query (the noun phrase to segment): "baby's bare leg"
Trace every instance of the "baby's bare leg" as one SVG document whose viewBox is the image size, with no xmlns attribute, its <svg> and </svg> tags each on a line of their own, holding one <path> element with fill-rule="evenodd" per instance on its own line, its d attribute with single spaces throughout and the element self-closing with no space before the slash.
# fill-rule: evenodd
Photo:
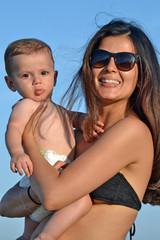
<svg viewBox="0 0 160 240">
<path fill-rule="evenodd" d="M 91 207 L 92 207 L 92 203 L 90 198 L 88 194 L 87 196 L 86 196 L 67 206 L 62 209 L 61 209 L 54 213 L 46 225 L 43 230 L 37 237 L 33 234 L 31 240 L 35 239 L 36 240 L 56 240 L 74 223 L 80 218 L 90 211 Z"/>
</svg>

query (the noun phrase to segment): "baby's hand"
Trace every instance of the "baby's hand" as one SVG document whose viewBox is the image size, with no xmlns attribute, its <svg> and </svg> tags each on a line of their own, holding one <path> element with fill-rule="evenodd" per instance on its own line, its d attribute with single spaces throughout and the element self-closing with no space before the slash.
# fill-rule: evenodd
<svg viewBox="0 0 160 240">
<path fill-rule="evenodd" d="M 32 175 L 33 171 L 33 166 L 32 162 L 27 154 L 26 154 L 22 152 L 19 152 L 15 154 L 12 157 L 10 167 L 12 171 L 16 173 L 16 171 L 17 173 L 18 171 L 21 176 L 23 175 L 23 170 L 24 172 L 25 173 L 27 177 L 31 177 L 29 176 Z"/>
<path fill-rule="evenodd" d="M 100 121 L 96 120 L 94 125 L 92 134 L 91 135 L 92 136 L 96 139 L 97 139 L 101 136 L 100 135 L 104 133 L 104 128 L 103 130 L 104 124 Z M 84 139 L 86 142 L 90 142 L 91 140 L 93 141 L 90 136 L 89 137 L 85 130 L 85 121 L 84 121 L 82 129 L 83 131 L 83 135 Z"/>
</svg>

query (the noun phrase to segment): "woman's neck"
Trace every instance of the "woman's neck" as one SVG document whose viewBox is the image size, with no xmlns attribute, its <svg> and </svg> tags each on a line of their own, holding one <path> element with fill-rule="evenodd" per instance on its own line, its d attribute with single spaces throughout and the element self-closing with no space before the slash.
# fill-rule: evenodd
<svg viewBox="0 0 160 240">
<path fill-rule="evenodd" d="M 133 114 L 133 112 L 132 110 L 128 110 L 127 104 L 126 103 L 118 102 L 105 106 L 101 106 L 100 108 L 98 120 L 104 123 L 104 130 L 107 130 L 109 128 L 114 124 L 125 117 L 130 114 Z"/>
</svg>

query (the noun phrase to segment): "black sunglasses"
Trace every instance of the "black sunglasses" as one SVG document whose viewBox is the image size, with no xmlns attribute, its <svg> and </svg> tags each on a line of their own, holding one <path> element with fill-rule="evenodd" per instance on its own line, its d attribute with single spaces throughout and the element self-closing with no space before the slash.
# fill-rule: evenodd
<svg viewBox="0 0 160 240">
<path fill-rule="evenodd" d="M 106 66 L 109 64 L 111 57 L 113 57 L 115 62 L 116 67 L 120 70 L 123 71 L 130 71 L 134 66 L 139 57 L 138 55 L 133 53 L 127 52 L 110 53 L 110 52 L 100 49 L 95 49 L 94 51 L 93 49 L 90 59 L 90 65 L 95 68 L 101 68 Z"/>
</svg>

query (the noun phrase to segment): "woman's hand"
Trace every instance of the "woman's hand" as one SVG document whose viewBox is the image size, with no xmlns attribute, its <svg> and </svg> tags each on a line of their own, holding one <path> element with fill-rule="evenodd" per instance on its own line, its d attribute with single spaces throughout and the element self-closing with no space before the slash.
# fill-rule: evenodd
<svg viewBox="0 0 160 240">
<path fill-rule="evenodd" d="M 60 172 L 61 171 L 66 168 L 69 164 L 66 162 L 58 160 L 53 166 L 56 170 Z"/>
<path fill-rule="evenodd" d="M 35 144 L 34 136 L 36 131 L 37 131 L 38 127 L 38 123 L 40 118 L 45 110 L 46 110 L 47 106 L 47 103 L 45 102 L 43 103 L 41 103 L 39 107 L 37 109 L 32 115 L 25 128 L 23 134 L 23 143 L 26 150 L 29 148 L 33 147 Z"/>
</svg>

